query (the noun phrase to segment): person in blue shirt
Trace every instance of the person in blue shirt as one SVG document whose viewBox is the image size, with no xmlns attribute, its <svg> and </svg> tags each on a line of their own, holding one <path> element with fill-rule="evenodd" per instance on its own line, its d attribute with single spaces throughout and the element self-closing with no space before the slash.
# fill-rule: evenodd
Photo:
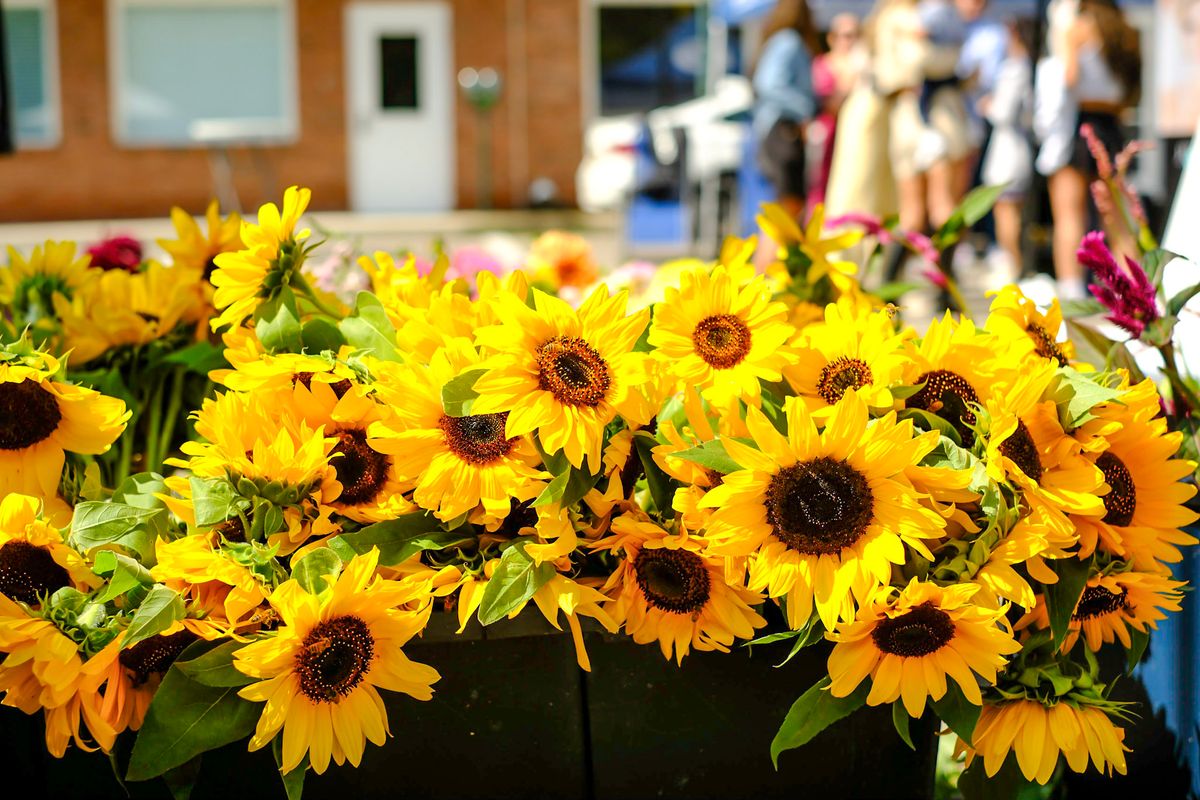
<svg viewBox="0 0 1200 800">
<path fill-rule="evenodd" d="M 758 143 L 758 161 L 764 175 L 775 187 L 778 203 L 797 220 L 803 215 L 806 191 L 804 126 L 818 111 L 812 80 L 812 58 L 819 46 L 818 35 L 806 0 L 778 0 L 764 27 L 763 40 L 753 77 L 756 100 L 753 118 L 754 134 Z"/>
<path fill-rule="evenodd" d="M 991 131 L 991 125 L 983 109 L 994 90 L 1002 65 L 1008 55 L 1009 32 L 1004 24 L 987 14 L 988 0 L 956 0 L 955 5 L 966 26 L 966 37 L 963 43 L 957 71 L 959 77 L 965 82 L 971 152 L 962 162 L 960 191 L 964 192 L 981 181 L 982 152 L 986 151 Z"/>
</svg>

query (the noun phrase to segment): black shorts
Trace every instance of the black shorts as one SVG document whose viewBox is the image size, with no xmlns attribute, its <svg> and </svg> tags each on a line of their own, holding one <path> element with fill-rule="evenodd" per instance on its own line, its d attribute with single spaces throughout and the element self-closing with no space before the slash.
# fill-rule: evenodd
<svg viewBox="0 0 1200 800">
<path fill-rule="evenodd" d="M 772 183 L 778 196 L 786 197 L 804 198 L 807 192 L 805 180 L 805 143 L 801 126 L 793 121 L 781 119 L 774 123 L 759 147 L 758 162 L 763 175 Z"/>
<path fill-rule="evenodd" d="M 1098 169 L 1085 138 L 1078 132 L 1080 127 L 1085 124 L 1090 125 L 1099 141 L 1107 152 L 1111 161 L 1121 151 L 1126 144 L 1119 120 L 1114 114 L 1081 111 L 1078 115 L 1076 134 L 1070 165 L 1092 179 L 1098 178 Z"/>
</svg>

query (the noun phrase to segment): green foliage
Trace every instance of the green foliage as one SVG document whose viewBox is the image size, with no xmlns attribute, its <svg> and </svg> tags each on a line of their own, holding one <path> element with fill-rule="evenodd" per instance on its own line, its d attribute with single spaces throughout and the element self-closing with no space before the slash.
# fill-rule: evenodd
<svg viewBox="0 0 1200 800">
<path fill-rule="evenodd" d="M 160 534 L 166 531 L 167 513 L 165 508 L 142 508 L 122 502 L 85 501 L 77 505 L 73 517 L 69 541 L 73 547 L 85 554 L 92 555 L 94 551 L 104 547 L 117 546 L 136 554 L 143 564 L 151 565 L 155 563 L 155 543 Z"/>
<path fill-rule="evenodd" d="M 1057 384 L 1053 390 L 1053 398 L 1057 405 L 1061 424 L 1066 431 L 1075 429 L 1093 417 L 1092 411 L 1097 404 L 1115 401 L 1121 393 L 1107 384 L 1113 375 L 1105 373 L 1081 373 L 1072 369 L 1060 368 L 1057 373 Z"/>
<path fill-rule="evenodd" d="M 355 313 L 339 322 L 338 327 L 348 344 L 360 349 L 371 351 L 379 358 L 385 360 L 398 361 L 402 360 L 396 348 L 396 331 L 381 302 L 373 295 L 368 292 L 360 292 L 356 299 Z"/>
<path fill-rule="evenodd" d="M 448 416 L 455 417 L 470 416 L 472 403 L 480 395 L 473 389 L 475 382 L 487 372 L 483 369 L 472 369 L 465 372 L 446 383 L 442 388 L 441 394 L 443 409 Z"/>
<path fill-rule="evenodd" d="M 345 337 L 334 322 L 322 317 L 318 317 L 309 320 L 302 326 L 301 337 L 304 350 L 310 353 L 318 353 L 326 351 L 337 353 L 341 346 L 347 343 Z"/>
<path fill-rule="evenodd" d="M 655 509 L 661 514 L 670 514 L 674 492 L 674 483 L 670 478 L 653 459 L 653 449 L 658 443 L 648 434 L 640 432 L 634 436 L 633 445 L 642 467 L 648 489 Z"/>
<path fill-rule="evenodd" d="M 932 702 L 935 711 L 940 719 L 956 734 L 966 742 L 971 742 L 981 713 L 981 709 L 969 701 L 963 693 L 956 681 L 948 679 L 946 692 L 941 699 Z"/>
<path fill-rule="evenodd" d="M 844 718 L 864 705 L 869 691 L 870 683 L 864 680 L 853 693 L 844 698 L 836 698 L 828 690 L 832 680 L 826 675 L 794 702 L 771 744 L 770 753 L 774 765 L 778 770 L 778 758 L 782 752 L 803 746 L 830 725 Z"/>
<path fill-rule="evenodd" d="M 128 593 L 130 603 L 139 604 L 155 581 L 149 571 L 140 563 L 134 559 L 111 550 L 97 552 L 93 566 L 94 573 L 107 579 L 107 585 L 101 593 L 96 596 L 95 600 L 102 603 L 111 601 Z"/>
<path fill-rule="evenodd" d="M 984 217 L 991 209 L 1007 187 L 1003 185 L 981 186 L 970 191 L 932 238 L 935 247 L 939 250 L 943 250 L 960 239 L 964 232 Z"/>
<path fill-rule="evenodd" d="M 207 686 L 191 679 L 174 665 L 166 674 L 151 703 L 132 752 L 126 778 L 131 781 L 148 780 L 189 762 L 198 755 L 249 736 L 253 731 L 262 707 L 239 698 L 236 687 L 221 687 Z"/>
<path fill-rule="evenodd" d="M 915 751 L 916 749 L 911 737 L 910 728 L 910 716 L 901 701 L 896 701 L 891 704 L 893 725 L 897 733 L 909 748 Z"/>
<path fill-rule="evenodd" d="M 1072 615 L 1085 587 L 1092 568 L 1092 559 L 1081 560 L 1076 558 L 1054 559 L 1048 563 L 1059 578 L 1058 583 L 1045 586 L 1045 597 L 1054 646 L 1057 650 L 1067 636 Z"/>
<path fill-rule="evenodd" d="M 233 656 L 247 644 L 233 640 L 227 640 L 212 648 L 208 642 L 199 642 L 187 649 L 174 664 L 188 679 L 204 686 L 220 688 L 239 687 L 254 683 L 256 679 L 246 675 L 233 667 Z M 199 648 L 195 645 L 203 645 L 210 649 Z"/>
<path fill-rule="evenodd" d="M 250 509 L 252 503 L 239 495 L 236 488 L 229 480 L 221 478 L 205 478 L 193 476 L 189 480 L 195 521 L 198 526 L 207 527 L 216 525 L 245 513 Z"/>
<path fill-rule="evenodd" d="M 158 584 L 151 588 L 134 614 L 126 631 L 122 646 L 126 649 L 143 640 L 162 633 L 177 621 L 183 619 L 186 611 L 183 599 L 178 593 L 164 585 Z"/>
<path fill-rule="evenodd" d="M 229 367 L 224 355 L 224 349 L 208 341 L 200 341 L 166 355 L 164 362 L 184 366 L 189 372 L 206 377 L 210 371 Z"/>
<path fill-rule="evenodd" d="M 259 305 L 254 314 L 255 331 L 263 346 L 270 352 L 300 352 L 303 348 L 302 328 L 295 292 L 290 286 L 284 286 L 278 294 Z"/>
<path fill-rule="evenodd" d="M 342 559 L 330 547 L 319 547 L 310 551 L 298 561 L 292 563 L 292 578 L 296 580 L 304 590 L 311 594 L 319 594 L 334 582 L 341 571 Z"/>
<path fill-rule="evenodd" d="M 440 550 L 470 541 L 471 537 L 461 532 L 444 531 L 433 516 L 425 512 L 420 512 L 366 526 L 355 533 L 344 533 L 331 540 L 327 546 L 347 562 L 357 554 L 364 554 L 377 547 L 379 551 L 379 564 L 383 566 L 394 566 L 425 550 Z"/>
<path fill-rule="evenodd" d="M 705 468 L 724 474 L 741 470 L 742 466 L 738 464 L 729 456 L 723 443 L 720 439 L 713 439 L 693 448 L 672 454 L 672 457 L 678 458 L 695 463 Z"/>
<path fill-rule="evenodd" d="M 551 563 L 536 564 L 531 557 L 526 554 L 523 541 L 515 541 L 503 554 L 483 593 L 478 613 L 480 623 L 486 626 L 506 617 L 512 612 L 524 606 L 537 590 L 547 583 L 557 571 Z"/>
</svg>

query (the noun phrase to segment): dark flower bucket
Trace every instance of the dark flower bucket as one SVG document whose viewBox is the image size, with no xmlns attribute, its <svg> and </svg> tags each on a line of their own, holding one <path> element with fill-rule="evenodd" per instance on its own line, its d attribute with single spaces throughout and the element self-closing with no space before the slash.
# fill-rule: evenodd
<svg viewBox="0 0 1200 800">
<path fill-rule="evenodd" d="M 931 717 L 912 724 L 915 753 L 894 732 L 890 707 L 865 708 L 830 727 L 805 747 L 782 754 L 778 773 L 770 764 L 769 743 L 792 702 L 825 673 L 828 644 L 810 647 L 777 670 L 787 646 L 740 648 L 729 654 L 692 652 L 680 668 L 662 658 L 657 646 L 639 646 L 623 635 L 586 634 L 592 673 L 578 670 L 572 638 L 527 615 L 457 636 L 449 615 L 435 615 L 423 638 L 405 648 L 413 659 L 434 665 L 443 676 L 430 703 L 385 693 L 392 737 L 384 748 L 368 744 L 360 768 L 331 766 L 325 774 L 305 777 L 304 798 L 581 798 L 795 798 L 808 791 L 830 797 L 923 800 L 932 798 L 937 744 Z M 72 749 L 62 761 L 44 752 L 41 719 L 3 708 L 0 756 L 10 786 L 27 785 L 26 796 L 126 798 L 106 758 Z M 284 791 L 268 749 L 248 755 L 242 742 L 205 754 L 191 798 L 284 797 Z M 170 798 L 163 781 L 127 784 L 130 798 Z M 114 756 L 118 764 L 128 759 L 127 743 Z"/>
</svg>

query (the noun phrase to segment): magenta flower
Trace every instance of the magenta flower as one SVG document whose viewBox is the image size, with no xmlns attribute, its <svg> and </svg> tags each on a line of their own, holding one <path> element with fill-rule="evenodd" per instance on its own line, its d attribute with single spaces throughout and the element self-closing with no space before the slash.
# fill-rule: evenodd
<svg viewBox="0 0 1200 800">
<path fill-rule="evenodd" d="M 131 272 L 137 272 L 142 259 L 142 247 L 140 241 L 128 236 L 116 236 L 101 241 L 90 246 L 87 251 L 92 265 L 104 270 L 123 270 Z"/>
<path fill-rule="evenodd" d="M 1124 269 L 1119 265 L 1105 241 L 1105 235 L 1101 232 L 1090 232 L 1084 236 L 1077 254 L 1080 263 L 1091 269 L 1096 283 L 1088 287 L 1098 301 L 1112 312 L 1107 319 L 1127 331 L 1135 338 L 1140 337 L 1148 324 L 1161 317 L 1156 302 L 1156 291 L 1139 263 L 1126 256 Z"/>
<path fill-rule="evenodd" d="M 1098 176 L 1105 181 L 1113 176 L 1113 168 L 1110 156 L 1105 146 L 1098 138 L 1090 124 L 1086 123 L 1080 126 L 1080 133 L 1085 140 L 1087 146 L 1096 163 Z"/>
<path fill-rule="evenodd" d="M 865 213 L 851 212 L 829 219 L 826 224 L 827 228 L 834 229 L 847 226 L 861 228 L 869 236 L 877 239 L 881 246 L 896 242 L 923 258 L 928 263 L 935 266 L 939 265 L 940 255 L 930 238 L 919 232 L 888 228 L 881 219 Z"/>
</svg>

